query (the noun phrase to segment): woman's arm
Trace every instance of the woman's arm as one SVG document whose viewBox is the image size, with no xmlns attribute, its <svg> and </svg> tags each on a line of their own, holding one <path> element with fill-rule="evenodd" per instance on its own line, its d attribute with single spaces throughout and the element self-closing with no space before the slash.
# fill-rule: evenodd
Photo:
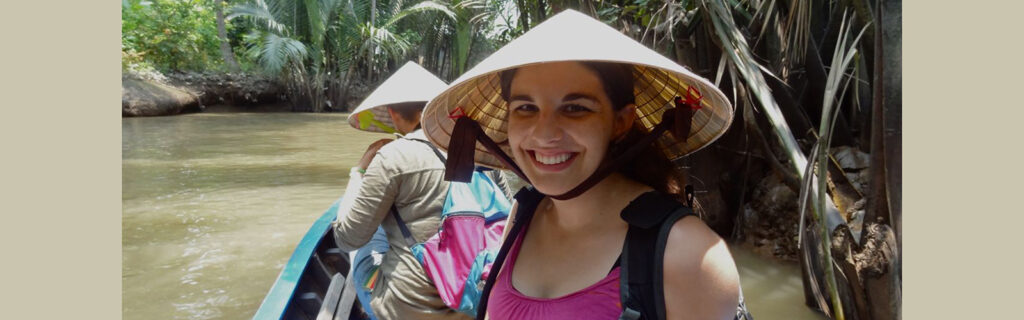
<svg viewBox="0 0 1024 320">
<path fill-rule="evenodd" d="M 349 181 L 339 204 L 337 211 L 337 217 L 333 224 L 335 225 L 341 221 L 344 221 L 350 212 L 357 196 L 362 185 L 364 169 L 357 166 L 350 169 L 349 177 Z"/>
<path fill-rule="evenodd" d="M 700 319 L 713 319 L 732 320 L 735 315 L 739 297 L 739 279 L 735 264 L 724 241 L 700 220 L 696 217 L 679 219 L 671 229 L 666 246 L 664 265 L 664 291 L 667 319 L 679 320 Z"/>
</svg>

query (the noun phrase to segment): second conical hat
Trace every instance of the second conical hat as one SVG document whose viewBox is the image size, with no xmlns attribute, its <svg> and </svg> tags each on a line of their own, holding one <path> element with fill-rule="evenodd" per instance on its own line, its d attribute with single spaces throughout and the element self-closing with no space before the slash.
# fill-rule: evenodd
<svg viewBox="0 0 1024 320">
<path fill-rule="evenodd" d="M 405 64 L 367 96 L 348 117 L 348 123 L 353 127 L 362 131 L 393 133 L 397 132 L 393 123 L 385 107 L 391 105 L 405 103 L 420 102 L 425 103 L 445 89 L 446 84 L 430 72 L 419 65 L 410 61 Z"/>
</svg>

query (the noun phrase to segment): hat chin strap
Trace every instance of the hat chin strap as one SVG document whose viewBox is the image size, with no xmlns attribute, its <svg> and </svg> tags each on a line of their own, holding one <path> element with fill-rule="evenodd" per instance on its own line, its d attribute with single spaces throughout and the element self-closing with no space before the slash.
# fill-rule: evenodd
<svg viewBox="0 0 1024 320">
<path fill-rule="evenodd" d="M 486 149 L 496 156 L 501 163 L 526 182 L 531 183 L 521 169 L 482 129 L 477 122 L 467 117 L 463 116 L 457 119 L 451 135 L 448 150 L 444 180 L 448 181 L 469 182 L 472 176 L 475 160 L 476 142 L 480 142 Z"/>
<path fill-rule="evenodd" d="M 531 183 L 522 170 L 481 128 L 477 122 L 465 117 L 460 117 L 456 121 L 449 144 L 445 175 L 444 179 L 448 181 L 469 182 L 471 178 L 474 165 L 475 144 L 479 141 L 487 150 L 497 157 L 500 162 L 527 183 Z M 635 157 L 665 132 L 671 130 L 674 136 L 683 143 L 688 137 L 694 110 L 688 107 L 683 107 L 677 98 L 676 107 L 666 110 L 662 116 L 662 121 L 647 134 L 627 149 L 610 160 L 604 161 L 595 172 L 574 188 L 562 194 L 549 196 L 558 200 L 567 200 L 577 197 L 588 190 Z"/>
</svg>

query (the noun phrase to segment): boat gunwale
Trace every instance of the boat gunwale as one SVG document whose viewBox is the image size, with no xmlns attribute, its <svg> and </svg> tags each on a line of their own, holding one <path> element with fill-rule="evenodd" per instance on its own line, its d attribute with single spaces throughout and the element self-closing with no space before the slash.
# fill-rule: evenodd
<svg viewBox="0 0 1024 320">
<path fill-rule="evenodd" d="M 315 221 L 297 245 L 291 256 L 281 271 L 253 317 L 253 319 L 280 319 L 286 313 L 300 281 L 313 255 L 325 234 L 329 231 L 331 222 L 335 220 L 337 209 L 342 199 L 338 199 Z"/>
</svg>

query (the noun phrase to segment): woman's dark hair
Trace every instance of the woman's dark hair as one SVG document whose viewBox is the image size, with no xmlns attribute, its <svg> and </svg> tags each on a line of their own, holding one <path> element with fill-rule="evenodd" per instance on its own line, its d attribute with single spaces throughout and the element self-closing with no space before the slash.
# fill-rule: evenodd
<svg viewBox="0 0 1024 320">
<path fill-rule="evenodd" d="M 639 154 L 617 170 L 621 174 L 651 187 L 661 192 L 680 195 L 686 180 L 680 169 L 675 166 L 656 145 L 652 144 L 646 147 Z M 628 105 L 635 103 L 633 67 L 626 64 L 609 62 L 581 61 L 580 64 L 597 75 L 610 102 L 615 113 L 620 111 Z M 610 146 L 606 159 L 620 154 L 627 148 L 633 145 L 648 132 L 634 124 L 628 132 Z M 511 94 L 511 84 L 517 69 L 504 70 L 499 74 L 502 98 L 507 102 Z"/>
<path fill-rule="evenodd" d="M 422 112 L 427 102 L 419 101 L 417 102 L 409 102 L 393 104 L 386 106 L 390 109 L 398 113 L 400 117 L 407 121 L 415 121 Z M 416 129 L 420 128 L 420 124 L 417 124 Z"/>
</svg>

